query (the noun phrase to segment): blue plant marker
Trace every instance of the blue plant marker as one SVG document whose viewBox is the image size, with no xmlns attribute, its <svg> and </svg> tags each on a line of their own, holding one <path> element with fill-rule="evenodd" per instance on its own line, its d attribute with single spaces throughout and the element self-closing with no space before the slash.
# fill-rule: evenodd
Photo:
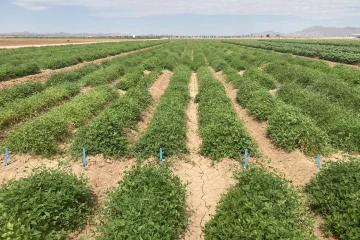
<svg viewBox="0 0 360 240">
<path fill-rule="evenodd" d="M 164 66 L 162 66 L 162 71 L 164 71 Z"/>
<path fill-rule="evenodd" d="M 160 149 L 160 165 L 162 165 L 163 155 L 163 151 L 161 147 Z"/>
<path fill-rule="evenodd" d="M 320 155 L 319 153 L 317 156 L 317 166 L 319 170 L 321 168 Z"/>
<path fill-rule="evenodd" d="M 115 81 L 114 86 L 116 89 L 117 84 Z"/>
<path fill-rule="evenodd" d="M 244 167 L 247 167 L 248 165 L 248 149 L 245 149 L 244 158 Z"/>
<path fill-rule="evenodd" d="M 84 147 L 82 151 L 83 157 L 83 162 L 85 168 L 87 164 L 86 159 L 86 151 Z"/>
<path fill-rule="evenodd" d="M 279 89 L 278 84 L 276 84 L 276 93 Z"/>
<path fill-rule="evenodd" d="M 8 148 L 6 148 L 5 151 L 5 157 L 4 162 L 4 166 L 8 166 Z"/>
<path fill-rule="evenodd" d="M 83 87 L 83 83 L 81 81 L 80 85 L 82 89 Z"/>
<path fill-rule="evenodd" d="M 149 88 L 149 84 L 147 82 L 146 84 L 146 88 L 148 89 Z"/>
</svg>

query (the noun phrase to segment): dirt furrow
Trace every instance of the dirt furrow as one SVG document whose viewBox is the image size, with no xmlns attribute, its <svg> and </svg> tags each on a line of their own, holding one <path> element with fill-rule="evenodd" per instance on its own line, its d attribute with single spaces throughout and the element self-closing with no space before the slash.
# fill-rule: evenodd
<svg viewBox="0 0 360 240">
<path fill-rule="evenodd" d="M 141 51 L 147 50 L 158 46 L 153 46 L 151 47 L 145 48 L 137 50 L 127 52 L 116 55 L 98 59 L 92 61 L 84 62 L 74 65 L 59 69 L 55 69 L 55 70 L 50 69 L 42 70 L 41 73 L 36 74 L 4 81 L 0 81 L 0 89 L 2 89 L 10 87 L 17 84 L 32 81 L 36 81 L 45 82 L 50 75 L 54 73 L 66 71 L 70 71 L 84 66 L 91 63 L 98 64 L 99 64 L 103 61 L 112 59 L 118 57 L 127 55 Z"/>
<path fill-rule="evenodd" d="M 175 164 L 174 169 L 175 173 L 180 177 L 182 181 L 188 183 L 187 188 L 188 195 L 187 202 L 189 214 L 190 214 L 189 223 L 185 232 L 180 239 L 187 240 L 203 239 L 202 228 L 206 222 L 210 220 L 211 216 L 215 214 L 216 206 L 221 197 L 221 194 L 225 193 L 228 188 L 236 182 L 231 178 L 233 169 L 237 168 L 240 165 L 234 160 L 225 159 L 221 162 L 215 162 L 212 167 L 212 161 L 198 154 L 201 143 L 201 139 L 198 133 L 198 120 L 197 105 L 194 101 L 198 91 L 197 79 L 195 73 L 193 73 L 189 85 L 190 95 L 191 99 L 186 112 L 188 117 L 187 126 L 188 130 L 187 135 L 188 140 L 187 144 L 190 151 L 190 161 L 179 161 Z"/>
</svg>

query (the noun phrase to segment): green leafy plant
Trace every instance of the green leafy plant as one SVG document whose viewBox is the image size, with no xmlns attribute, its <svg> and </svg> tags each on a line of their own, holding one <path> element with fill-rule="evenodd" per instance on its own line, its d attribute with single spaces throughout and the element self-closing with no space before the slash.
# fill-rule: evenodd
<svg viewBox="0 0 360 240">
<path fill-rule="evenodd" d="M 360 204 L 360 160 L 352 157 L 347 157 L 343 159 L 335 162 L 328 162 L 323 165 L 320 172 L 312 178 L 310 182 L 306 184 L 305 189 L 308 194 L 308 202 L 313 210 L 317 213 L 322 215 L 325 221 L 324 228 L 327 232 L 332 234 L 337 238 L 347 240 L 360 238 L 360 212 L 359 208 Z"/>
<path fill-rule="evenodd" d="M 300 110 L 291 106 L 284 104 L 278 106 L 272 115 L 268 118 L 267 127 L 267 133 L 275 144 L 284 148 L 289 151 L 293 150 L 295 148 L 300 148 L 306 155 L 327 154 L 331 153 L 330 140 L 326 133 L 316 126 L 312 120 L 302 114 Z"/>
<path fill-rule="evenodd" d="M 288 181 L 272 173 L 267 172 L 265 169 L 257 167 L 251 167 L 240 171 L 235 172 L 236 185 L 230 188 L 227 193 L 223 195 L 216 209 L 216 213 L 209 222 L 205 223 L 204 232 L 205 236 L 204 239 L 209 240 L 215 239 L 219 240 L 240 239 L 292 239 L 296 240 L 311 239 L 317 239 L 313 234 L 313 222 L 306 213 L 302 205 L 302 200 Z"/>
<path fill-rule="evenodd" d="M 126 173 L 123 179 L 113 191 L 109 192 L 108 199 L 105 203 L 104 215 L 101 219 L 101 223 L 97 230 L 100 235 L 97 239 L 142 239 L 146 240 L 159 239 L 177 239 L 179 235 L 184 229 L 187 223 L 186 204 L 186 189 L 178 177 L 173 175 L 172 171 L 167 166 L 157 167 L 149 164 L 142 167 L 139 165 L 134 166 L 130 171 Z"/>
<path fill-rule="evenodd" d="M 66 239 L 71 231 L 80 230 L 88 220 L 93 211 L 94 201 L 91 187 L 87 186 L 87 180 L 82 176 L 78 177 L 74 174 L 54 169 L 39 168 L 34 170 L 30 176 L 18 179 L 12 179 L 7 182 L 2 184 L 0 188 L 0 238 L 6 240 L 24 240 L 47 239 Z"/>
</svg>

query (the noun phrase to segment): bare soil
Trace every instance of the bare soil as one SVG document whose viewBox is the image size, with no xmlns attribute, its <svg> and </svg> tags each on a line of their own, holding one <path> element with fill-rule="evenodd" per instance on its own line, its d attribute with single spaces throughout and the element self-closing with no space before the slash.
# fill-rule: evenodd
<svg viewBox="0 0 360 240">
<path fill-rule="evenodd" d="M 187 126 L 188 127 L 187 136 L 188 141 L 187 144 L 190 151 L 190 158 L 186 161 L 182 160 L 175 162 L 174 169 L 175 174 L 179 176 L 183 182 L 188 183 L 187 188 L 188 195 L 187 199 L 188 211 L 190 215 L 189 222 L 185 232 L 180 238 L 184 240 L 189 240 L 204 239 L 202 232 L 202 228 L 206 222 L 210 220 L 211 216 L 215 214 L 216 206 L 222 195 L 226 192 L 229 187 L 236 183 L 232 178 L 232 171 L 239 167 L 239 163 L 234 160 L 226 159 L 220 162 L 215 162 L 202 156 L 198 153 L 201 143 L 201 139 L 198 133 L 198 116 L 197 105 L 194 101 L 196 95 L 198 91 L 197 79 L 195 73 L 193 73 L 189 84 L 190 94 L 191 98 L 186 112 L 188 117 Z"/>
<path fill-rule="evenodd" d="M 145 48 L 138 50 L 131 51 L 112 56 L 107 56 L 109 57 L 102 58 L 87 62 L 86 61 L 78 64 L 63 68 L 54 70 L 50 69 L 42 70 L 41 73 L 31 75 L 19 78 L 17 78 L 5 81 L 0 81 L 0 90 L 6 88 L 10 87 L 17 84 L 32 81 L 39 81 L 44 83 L 47 79 L 51 75 L 54 73 L 66 71 L 70 71 L 76 69 L 77 69 L 91 63 L 98 64 L 106 60 L 110 60 L 117 57 L 123 56 L 141 51 L 143 51 L 154 47 L 156 46 L 152 46 L 152 47 Z"/>
</svg>

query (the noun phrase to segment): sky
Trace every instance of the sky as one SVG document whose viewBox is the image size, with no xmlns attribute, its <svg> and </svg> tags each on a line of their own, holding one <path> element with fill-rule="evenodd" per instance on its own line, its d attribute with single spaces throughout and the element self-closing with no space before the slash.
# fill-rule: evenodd
<svg viewBox="0 0 360 240">
<path fill-rule="evenodd" d="M 271 30 L 283 33 L 295 32 L 311 26 L 342 27 L 360 27 L 360 0 L 126 0 L 0 0 L 0 33 L 22 32 L 51 33 L 61 32 L 76 33 L 116 33 L 142 35 L 150 34 L 163 35 L 240 35 Z"/>
</svg>

